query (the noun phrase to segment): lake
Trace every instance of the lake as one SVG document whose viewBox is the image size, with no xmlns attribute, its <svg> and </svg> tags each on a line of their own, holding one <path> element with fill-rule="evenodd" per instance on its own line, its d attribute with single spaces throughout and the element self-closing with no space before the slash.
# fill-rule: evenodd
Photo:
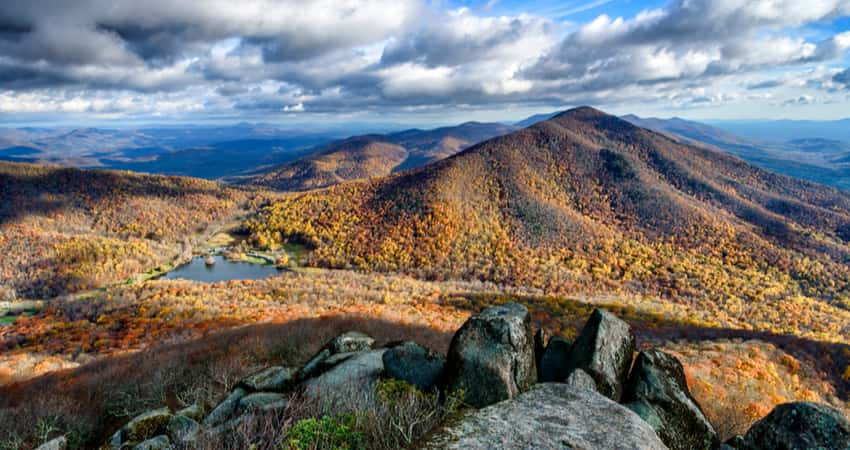
<svg viewBox="0 0 850 450">
<path fill-rule="evenodd" d="M 274 266 L 237 261 L 230 261 L 220 256 L 214 256 L 215 263 L 212 267 L 205 264 L 205 257 L 194 257 L 190 263 L 180 266 L 164 275 L 159 279 L 182 279 L 206 282 L 211 282 L 246 279 L 260 279 L 278 275 L 281 271 Z"/>
</svg>

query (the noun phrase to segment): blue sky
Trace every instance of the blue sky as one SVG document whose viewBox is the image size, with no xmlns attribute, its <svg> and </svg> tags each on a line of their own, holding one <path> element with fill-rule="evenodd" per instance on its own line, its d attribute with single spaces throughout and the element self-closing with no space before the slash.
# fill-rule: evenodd
<svg viewBox="0 0 850 450">
<path fill-rule="evenodd" d="M 654 9 L 664 6 L 667 2 L 662 1 L 600 0 L 545 1 L 534 2 L 511 0 L 505 1 L 460 1 L 450 2 L 451 7 L 457 8 L 462 7 L 479 10 L 484 14 L 496 16 L 501 15 L 515 15 L 520 13 L 537 14 L 545 16 L 557 21 L 578 23 L 591 21 L 601 14 L 617 17 L 631 17 L 643 10 Z"/>
<path fill-rule="evenodd" d="M 8 0 L 0 3 L 0 120 L 8 124 L 261 121 L 270 123 L 361 122 L 393 122 L 426 125 L 472 120 L 513 120 L 538 112 L 589 104 L 613 113 L 700 119 L 836 119 L 850 116 L 850 0 L 672 0 L 668 1 L 596 0 L 540 1 L 316 0 L 304 3 L 296 0 L 207 0 L 201 9 L 193 0 L 77 0 Z"/>
</svg>

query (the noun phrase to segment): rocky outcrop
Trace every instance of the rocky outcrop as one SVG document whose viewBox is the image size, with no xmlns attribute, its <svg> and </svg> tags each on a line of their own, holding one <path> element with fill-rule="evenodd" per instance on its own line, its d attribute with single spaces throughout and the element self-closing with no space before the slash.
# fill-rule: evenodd
<svg viewBox="0 0 850 450">
<path fill-rule="evenodd" d="M 651 428 L 630 410 L 593 391 L 578 389 L 561 383 L 543 383 L 516 397 L 470 413 L 435 433 L 423 447 L 431 449 L 588 449 L 610 449 L 661 450 L 666 448 Z"/>
<path fill-rule="evenodd" d="M 426 348 L 414 342 L 407 341 L 391 346 L 383 355 L 383 363 L 386 377 L 404 381 L 413 385 L 424 391 L 430 391 L 436 384 L 443 371 L 445 364 L 445 358 Z"/>
<path fill-rule="evenodd" d="M 609 313 L 600 309 L 596 309 L 591 316 L 572 346 L 568 357 L 567 370 L 568 375 L 577 369 L 582 369 L 595 380 L 599 392 L 615 401 L 619 401 L 621 397 L 624 383 L 628 374 L 636 347 L 635 339 L 628 324 Z"/>
<path fill-rule="evenodd" d="M 259 371 L 241 380 L 229 394 L 206 415 L 203 407 L 193 404 L 173 414 L 166 408 L 149 411 L 133 419 L 112 436 L 109 445 L 114 448 L 146 448 L 151 449 L 179 447 L 190 447 L 200 434 L 213 439 L 235 428 L 252 412 L 282 410 L 288 408 L 291 395 L 299 392 L 315 396 L 323 403 L 364 401 L 370 398 L 376 382 L 384 372 L 383 356 L 387 349 L 371 350 L 374 339 L 360 332 L 350 331 L 337 336 L 324 346 L 301 369 L 279 366 L 272 366 Z M 425 352 L 428 358 L 440 358 L 431 352 Z"/>
<path fill-rule="evenodd" d="M 672 450 L 701 450 L 715 449 L 719 447 L 719 438 L 695 399 L 690 394 L 681 363 L 673 356 L 657 350 L 648 350 L 639 353 L 626 384 L 622 399 L 624 404 L 652 426 L 663 442 Z"/>
<path fill-rule="evenodd" d="M 347 405 L 356 404 L 363 404 L 371 400 L 375 384 L 380 378 L 384 371 L 383 358 L 386 349 L 381 349 L 360 352 L 314 378 L 305 381 L 301 388 L 305 394 L 319 400 L 324 404 L 329 405 L 342 403 Z"/>
<path fill-rule="evenodd" d="M 576 388 L 594 391 L 597 391 L 596 383 L 594 379 L 583 370 L 581 369 L 576 369 L 569 375 L 565 381 L 565 383 Z"/>
<path fill-rule="evenodd" d="M 793 402 L 782 404 L 776 407 L 764 418 L 755 423 L 744 436 L 742 450 L 781 450 L 804 449 L 850 449 L 850 423 L 839 411 L 827 405 L 809 402 Z"/>
<path fill-rule="evenodd" d="M 284 394 L 273 392 L 256 392 L 242 397 L 239 402 L 239 411 L 248 411 L 260 409 L 268 410 L 270 409 L 285 408 L 288 403 L 288 397 Z"/>
<path fill-rule="evenodd" d="M 149 411 L 135 417 L 113 435 L 110 441 L 111 446 L 120 448 L 124 446 L 136 444 L 163 433 L 172 416 L 168 408 L 162 408 Z"/>
<path fill-rule="evenodd" d="M 200 421 L 204 418 L 205 414 L 204 408 L 196 404 L 192 404 L 176 412 L 176 415 L 179 415 L 187 417 L 196 421 Z"/>
<path fill-rule="evenodd" d="M 179 414 L 171 417 L 165 429 L 165 433 L 169 438 L 171 442 L 184 444 L 192 442 L 200 431 L 200 425 L 193 419 Z"/>
<path fill-rule="evenodd" d="M 538 382 L 562 382 L 568 377 L 567 368 L 568 357 L 572 343 L 561 337 L 555 336 L 550 339 L 544 351 L 540 360 L 540 365 L 538 369 L 539 378 Z"/>
<path fill-rule="evenodd" d="M 595 310 L 574 344 L 555 336 L 544 347 L 545 333 L 532 333 L 528 310 L 522 305 L 510 303 L 485 309 L 468 320 L 452 339 L 447 359 L 413 342 L 400 342 L 387 348 L 373 349 L 373 339 L 361 333 L 347 332 L 330 341 L 300 369 L 272 366 L 245 378 L 208 414 L 196 404 L 173 413 L 166 407 L 140 414 L 115 433 L 108 445 L 114 448 L 162 449 L 191 448 L 201 442 L 224 442 L 230 433 L 249 422 L 251 411 L 279 411 L 289 407 L 292 396 L 313 398 L 322 411 L 374 410 L 376 384 L 381 377 L 400 379 L 427 391 L 436 386 L 448 393 L 463 391 L 463 402 L 481 410 L 468 410 L 433 434 L 421 448 L 649 449 L 696 449 L 735 448 L 739 450 L 826 448 L 850 450 L 850 425 L 841 413 L 825 405 L 804 402 L 782 405 L 752 427 L 746 435 L 720 445 L 716 434 L 688 389 L 682 364 L 671 355 L 655 350 L 643 350 L 632 365 L 635 342 L 628 325 L 603 310 Z M 540 378 L 557 380 L 536 384 L 539 360 Z"/>
<path fill-rule="evenodd" d="M 269 391 L 284 392 L 290 388 L 294 380 L 296 371 L 288 367 L 272 366 L 254 374 L 240 381 L 237 386 L 242 388 L 250 392 L 265 391 Z"/>
<path fill-rule="evenodd" d="M 359 352 L 370 350 L 374 343 L 374 339 L 363 333 L 355 331 L 349 331 L 338 336 L 331 340 L 324 346 L 298 371 L 297 380 L 303 380 L 315 377 L 319 375 L 323 372 Z"/>
<path fill-rule="evenodd" d="M 454 336 L 450 345 L 443 381 L 447 392 L 463 391 L 464 401 L 472 406 L 481 407 L 514 397 L 531 387 L 536 379 L 533 333 L 530 324 L 530 318 L 527 308 L 517 303 L 509 303 L 504 305 L 487 308 L 478 315 L 470 318 Z"/>
<path fill-rule="evenodd" d="M 203 422 L 204 425 L 212 427 L 220 425 L 224 423 L 234 415 L 238 409 L 240 400 L 248 394 L 246 390 L 240 387 L 236 387 L 231 393 L 228 397 L 227 397 L 213 409 Z"/>
</svg>

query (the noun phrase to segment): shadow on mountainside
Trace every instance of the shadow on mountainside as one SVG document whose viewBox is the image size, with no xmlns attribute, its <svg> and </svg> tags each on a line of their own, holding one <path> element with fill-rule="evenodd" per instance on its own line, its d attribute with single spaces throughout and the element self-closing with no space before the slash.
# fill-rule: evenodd
<svg viewBox="0 0 850 450">
<path fill-rule="evenodd" d="M 35 214 L 47 214 L 65 208 L 80 208 L 85 210 L 100 200 L 113 197 L 118 194 L 133 197 L 178 198 L 198 194 L 222 195 L 218 186 L 210 182 L 168 176 L 132 174 L 114 171 L 96 170 L 0 163 L 0 225 Z"/>
</svg>

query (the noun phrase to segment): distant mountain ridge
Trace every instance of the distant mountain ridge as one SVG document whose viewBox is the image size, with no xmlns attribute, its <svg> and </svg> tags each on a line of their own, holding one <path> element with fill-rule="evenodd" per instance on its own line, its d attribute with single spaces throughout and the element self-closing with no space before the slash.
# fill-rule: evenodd
<svg viewBox="0 0 850 450">
<path fill-rule="evenodd" d="M 19 162 L 55 164 L 65 166 L 87 168 L 107 168 L 140 172 L 191 176 L 212 179 L 241 175 L 296 159 L 303 155 L 302 151 L 340 137 L 338 132 L 313 132 L 284 130 L 268 125 L 243 123 L 229 126 L 204 126 L 158 127 L 135 129 L 82 128 L 68 129 L 0 128 L 0 160 Z"/>
<path fill-rule="evenodd" d="M 417 168 L 450 156 L 475 143 L 516 130 L 513 126 L 497 123 L 466 122 L 460 125 L 429 130 L 411 129 L 389 134 L 376 134 L 357 136 L 333 142 L 300 159 L 272 169 L 243 181 L 282 190 L 299 191 L 326 187 L 347 181 L 388 175 L 395 172 Z"/>
<path fill-rule="evenodd" d="M 767 142 L 739 136 L 726 130 L 707 124 L 676 118 L 669 119 L 643 118 L 633 115 L 627 115 L 622 118 L 636 125 L 662 133 L 684 143 L 696 145 L 708 145 L 726 151 L 760 167 L 779 173 L 850 190 L 850 144 L 838 140 L 822 138 L 799 138 L 781 142 Z M 787 135 L 793 136 L 796 131 Z"/>
<path fill-rule="evenodd" d="M 533 115 L 526 118 L 522 120 L 515 122 L 514 125 L 520 127 L 527 127 L 543 121 L 548 120 L 560 113 L 562 111 L 556 111 L 549 113 L 542 113 Z"/>
</svg>

